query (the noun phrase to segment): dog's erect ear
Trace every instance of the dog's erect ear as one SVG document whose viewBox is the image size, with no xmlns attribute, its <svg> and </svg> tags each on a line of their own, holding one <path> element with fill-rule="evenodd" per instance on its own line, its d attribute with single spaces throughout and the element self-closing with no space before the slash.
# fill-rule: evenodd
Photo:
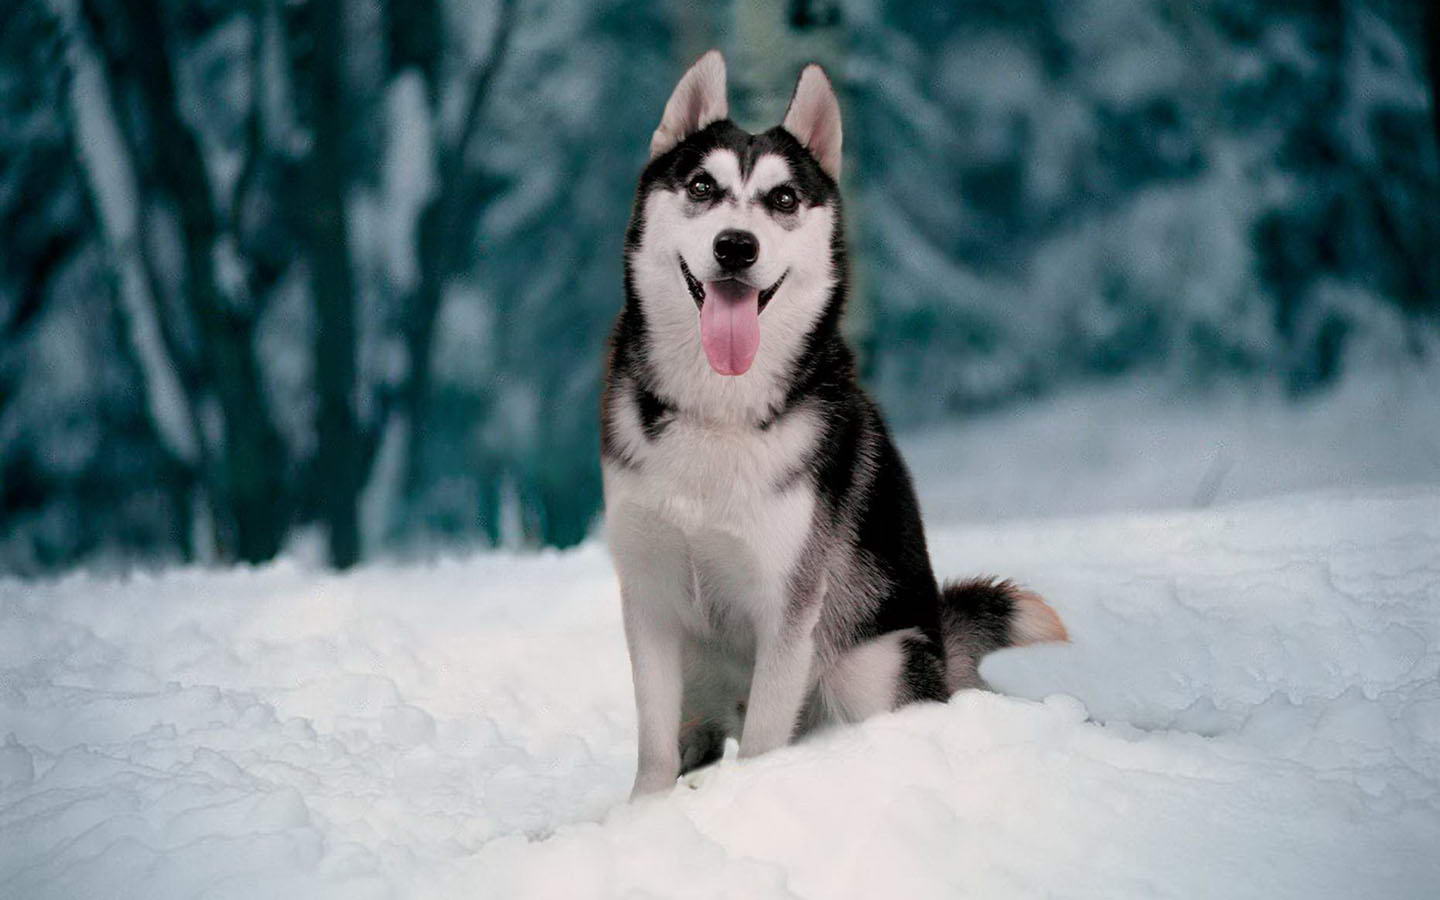
<svg viewBox="0 0 1440 900">
<path fill-rule="evenodd" d="M 825 172 L 838 182 L 841 165 L 842 131 L 839 105 L 829 79 L 820 65 L 810 64 L 802 71 L 782 125 L 810 151 Z"/>
<path fill-rule="evenodd" d="M 694 133 L 714 122 L 728 117 L 728 109 L 725 61 L 718 50 L 711 50 L 703 55 L 685 74 L 678 83 L 667 103 L 659 126 L 652 136 L 650 155 L 652 160 L 666 152 Z"/>
</svg>

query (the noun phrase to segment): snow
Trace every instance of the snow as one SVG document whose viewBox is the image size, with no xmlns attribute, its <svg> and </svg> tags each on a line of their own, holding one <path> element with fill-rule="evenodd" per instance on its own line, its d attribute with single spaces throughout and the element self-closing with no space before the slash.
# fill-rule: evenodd
<svg viewBox="0 0 1440 900">
<path fill-rule="evenodd" d="M 627 806 L 635 729 L 614 575 L 598 542 L 565 554 L 481 554 L 323 575 L 292 559 L 262 568 L 0 582 L 0 897 L 223 897 L 674 896 L 721 897 L 1034 896 L 1421 897 L 1440 888 L 1440 485 L 1317 490 L 1201 508 L 932 527 L 931 546 L 940 573 L 1004 572 L 1046 593 L 1069 625 L 1073 644 L 1002 651 L 982 669 L 1002 693 L 962 693 L 944 705 L 914 707 L 747 762 L 730 761 L 667 796 Z M 944 498 L 957 490 L 921 456 L 921 495 Z"/>
<path fill-rule="evenodd" d="M 1358 368 L 1333 391 L 1294 402 L 1277 390 L 1254 385 L 1220 385 L 1207 394 L 1180 396 L 1161 379 L 1149 386 L 1141 379 L 1127 379 L 1102 388 L 1072 389 L 1000 412 L 899 436 L 904 457 L 922 478 L 921 501 L 929 521 L 993 522 L 997 520 L 1132 510 L 1185 508 L 1337 486 L 1393 486 L 1440 482 L 1440 373 L 1435 366 Z"/>
</svg>

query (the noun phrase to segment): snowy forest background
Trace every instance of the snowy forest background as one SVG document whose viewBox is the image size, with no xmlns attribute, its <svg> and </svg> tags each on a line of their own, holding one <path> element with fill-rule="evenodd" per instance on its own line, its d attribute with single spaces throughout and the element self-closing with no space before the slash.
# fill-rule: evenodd
<svg viewBox="0 0 1440 900">
<path fill-rule="evenodd" d="M 1175 405 L 1216 390 L 1273 390 L 1297 402 L 1336 389 L 1357 366 L 1433 364 L 1440 320 L 1440 11 L 1429 1 L 1021 0 L 945 4 L 828 0 L 740 0 L 711 4 L 573 0 L 21 0 L 0 8 L 0 570 L 32 575 L 98 561 L 265 561 L 312 534 L 332 565 L 432 545 L 572 546 L 594 529 L 600 502 L 595 409 L 604 338 L 620 300 L 620 245 L 635 180 L 666 95 L 687 62 L 712 45 L 728 53 L 734 117 L 752 128 L 776 122 L 802 62 L 828 65 L 844 95 L 850 224 L 858 288 L 850 322 L 869 384 L 902 432 L 1030 403 L 1074 386 L 1130 380 L 1164 386 Z"/>
</svg>

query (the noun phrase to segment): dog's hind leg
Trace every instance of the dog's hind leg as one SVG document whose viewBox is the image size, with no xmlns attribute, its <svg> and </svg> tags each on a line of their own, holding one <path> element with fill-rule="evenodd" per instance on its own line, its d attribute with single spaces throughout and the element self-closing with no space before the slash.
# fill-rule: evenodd
<svg viewBox="0 0 1440 900">
<path fill-rule="evenodd" d="M 916 700 L 944 700 L 944 665 L 938 649 L 914 627 L 890 632 L 852 647 L 827 668 L 820 681 L 820 694 L 824 706 L 834 719 L 844 722 L 857 722 Z"/>
</svg>

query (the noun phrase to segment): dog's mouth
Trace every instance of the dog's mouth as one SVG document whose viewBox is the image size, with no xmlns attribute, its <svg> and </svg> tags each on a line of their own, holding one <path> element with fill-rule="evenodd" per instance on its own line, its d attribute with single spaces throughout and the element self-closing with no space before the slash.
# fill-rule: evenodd
<svg viewBox="0 0 1440 900">
<path fill-rule="evenodd" d="M 689 293 L 699 309 L 702 345 L 712 369 L 720 375 L 742 375 L 751 367 L 759 345 L 759 315 L 788 276 L 788 269 L 769 287 L 761 289 L 737 279 L 725 279 L 703 283 L 692 274 L 682 255 L 679 259 L 679 266 Z"/>
<path fill-rule="evenodd" d="M 706 296 L 706 285 L 694 276 L 683 258 L 679 256 L 679 266 L 688 290 L 698 309 L 703 309 Z M 757 297 L 759 311 L 763 311 L 788 276 L 789 268 L 775 282 L 768 287 L 759 291 Z M 722 284 L 728 282 L 736 282 L 743 285 L 738 279 L 725 279 L 711 284 Z"/>
</svg>

